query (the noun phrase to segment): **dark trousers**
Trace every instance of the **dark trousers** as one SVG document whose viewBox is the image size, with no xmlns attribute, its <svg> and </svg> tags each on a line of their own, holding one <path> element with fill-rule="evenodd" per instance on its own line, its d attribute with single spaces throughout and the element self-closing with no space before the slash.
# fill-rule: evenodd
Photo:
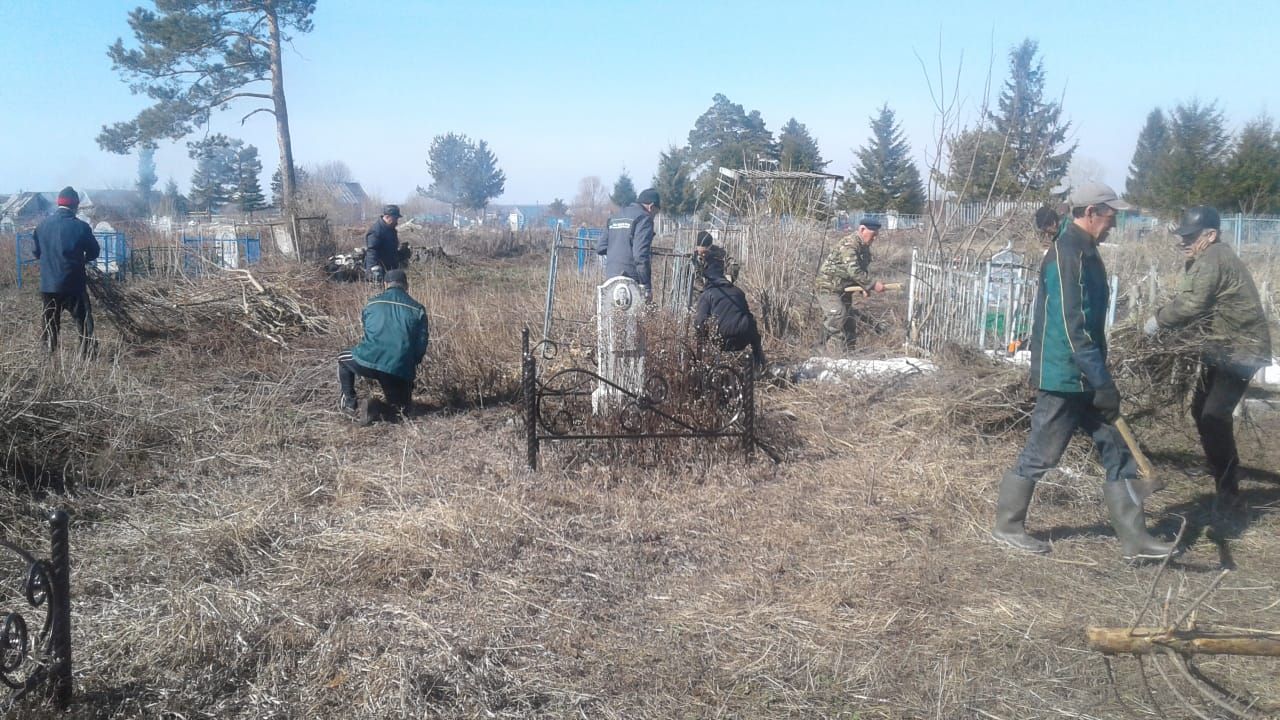
<svg viewBox="0 0 1280 720">
<path fill-rule="evenodd" d="M 748 330 L 734 335 L 721 338 L 721 350 L 735 353 L 750 348 L 752 352 L 753 363 L 758 367 L 763 367 L 765 363 L 761 340 L 758 330 L 753 324 Z"/>
<path fill-rule="evenodd" d="M 398 410 L 407 411 L 411 405 L 413 381 L 398 377 L 379 370 L 363 366 L 352 357 L 351 353 L 348 351 L 341 354 L 338 359 L 338 372 L 343 400 L 356 400 L 355 381 L 357 376 L 376 380 L 381 387 L 387 402 Z"/>
<path fill-rule="evenodd" d="M 43 309 L 42 316 L 42 340 L 50 352 L 56 351 L 59 339 L 62 312 L 68 311 L 76 323 L 80 338 L 80 354 L 87 356 L 92 350 L 93 344 L 94 324 L 87 290 L 80 293 L 41 293 Z"/>
<path fill-rule="evenodd" d="M 1191 413 L 1196 425 L 1207 460 L 1215 478 L 1216 488 L 1235 492 L 1238 488 L 1237 468 L 1239 461 L 1234 435 L 1233 413 L 1248 388 L 1250 377 L 1235 369 L 1206 363 L 1202 366 L 1201 374 L 1193 395 Z"/>
<path fill-rule="evenodd" d="M 1137 478 L 1137 466 L 1118 430 L 1113 425 L 1106 423 L 1092 403 L 1092 393 L 1061 393 L 1039 390 L 1032 416 L 1032 426 L 1026 445 L 1017 460 L 1013 470 L 1018 476 L 1036 482 L 1057 465 L 1066 449 L 1073 434 L 1078 429 L 1090 436 L 1106 471 L 1106 482 Z"/>
</svg>

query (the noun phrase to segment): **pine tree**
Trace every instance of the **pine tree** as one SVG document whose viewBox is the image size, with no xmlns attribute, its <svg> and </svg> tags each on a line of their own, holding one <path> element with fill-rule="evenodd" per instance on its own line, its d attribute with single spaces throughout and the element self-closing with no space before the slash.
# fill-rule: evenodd
<svg viewBox="0 0 1280 720">
<path fill-rule="evenodd" d="M 1047 201 L 1065 177 L 1076 145 L 1063 146 L 1071 123 L 1061 121 L 1061 108 L 1058 103 L 1044 100 L 1045 77 L 1042 60 L 1037 59 L 1038 43 L 1028 38 L 1011 50 L 1009 56 L 1009 75 L 998 102 L 999 112 L 991 115 L 994 131 L 1005 138 L 1008 153 L 1009 185 L 996 188 L 999 197 Z"/>
<path fill-rule="evenodd" d="M 502 194 L 505 187 L 505 173 L 498 168 L 496 158 L 484 140 L 474 143 L 464 134 L 450 132 L 434 137 L 429 149 L 427 162 L 432 181 L 428 189 L 418 188 L 419 194 L 447 203 L 454 213 L 458 207 L 481 211 L 492 198 Z"/>
<path fill-rule="evenodd" d="M 816 141 L 810 134 L 805 125 L 792 118 L 783 127 L 779 133 L 778 144 L 779 165 L 782 170 L 817 172 L 824 172 L 829 162 L 822 159 L 821 153 Z"/>
<path fill-rule="evenodd" d="M 498 166 L 496 157 L 489 148 L 486 141 L 480 139 L 472 149 L 472 155 L 464 197 L 464 206 L 472 210 L 480 211 L 484 209 L 490 200 L 502 194 L 505 188 L 505 174 Z"/>
<path fill-rule="evenodd" d="M 949 140 L 947 145 L 949 158 L 946 177 L 941 179 L 943 185 L 959 202 L 984 202 L 989 199 L 998 200 L 1004 198 L 1011 188 L 1018 187 L 1011 173 L 1011 156 L 1005 136 L 990 128 L 981 128 L 966 129 Z"/>
<path fill-rule="evenodd" d="M 160 203 L 160 213 L 171 218 L 178 218 L 184 216 L 188 211 L 188 201 L 179 191 L 176 181 L 171 178 L 167 181 Z"/>
<path fill-rule="evenodd" d="M 624 168 L 614 185 L 610 200 L 617 208 L 624 208 L 636 201 L 637 193 L 632 180 Z"/>
<path fill-rule="evenodd" d="M 1155 108 L 1149 113 L 1145 124 L 1138 137 L 1137 144 L 1129 169 L 1129 174 L 1126 184 L 1125 196 L 1127 201 L 1140 207 L 1153 208 L 1158 205 L 1153 188 L 1153 182 L 1169 152 L 1169 128 L 1161 108 Z"/>
<path fill-rule="evenodd" d="M 263 209 L 265 205 L 265 198 L 262 192 L 260 182 L 260 176 L 262 172 L 262 166 L 256 146 L 248 145 L 235 154 L 236 188 L 234 192 L 234 199 L 241 211 L 248 213 Z"/>
<path fill-rule="evenodd" d="M 688 150 L 671 145 L 667 151 L 661 153 L 657 169 L 652 180 L 652 187 L 658 192 L 664 212 L 677 216 L 689 215 L 695 212 L 699 204 L 697 188 L 692 178 L 692 166 Z"/>
<path fill-rule="evenodd" d="M 152 204 L 155 187 L 158 180 L 156 173 L 155 152 L 156 148 L 154 144 L 145 144 L 139 147 L 138 164 L 138 178 L 136 187 L 144 204 L 149 208 Z"/>
<path fill-rule="evenodd" d="M 778 158 L 778 149 L 772 134 L 766 127 L 762 117 L 758 111 L 745 112 L 743 106 L 732 102 L 722 94 L 715 94 L 712 106 L 698 118 L 688 136 L 687 159 L 697 177 L 697 188 L 701 198 L 708 198 L 714 189 L 720 167 L 737 169 L 776 165 Z"/>
<path fill-rule="evenodd" d="M 283 208 L 282 200 L 283 187 L 282 174 L 279 168 L 273 173 L 270 184 L 270 189 L 272 196 L 272 205 L 277 208 Z M 305 169 L 298 167 L 294 171 L 295 183 L 295 188 L 300 192 L 307 188 L 311 181 L 310 175 Z"/>
<path fill-rule="evenodd" d="M 189 157 L 197 161 L 192 177 L 189 195 L 190 204 L 196 211 L 214 213 L 219 207 L 232 199 L 237 181 L 234 159 L 242 141 L 232 140 L 221 134 L 214 134 L 200 141 L 187 143 Z"/>
<path fill-rule="evenodd" d="M 919 172 L 910 156 L 910 149 L 896 120 L 895 113 L 885 104 L 870 122 L 872 136 L 867 144 L 856 152 L 857 164 L 853 170 L 851 182 L 846 182 L 841 205 L 847 209 L 858 209 L 876 212 L 891 211 L 907 214 L 919 214 L 924 210 L 925 192 Z"/>
<path fill-rule="evenodd" d="M 110 59 L 135 94 L 143 94 L 156 101 L 131 120 L 104 127 L 97 140 L 102 149 L 121 154 L 161 138 L 180 139 L 202 126 L 207 126 L 212 113 L 241 100 L 257 100 L 261 105 L 242 117 L 242 121 L 259 111 L 274 115 L 281 167 L 287 169 L 281 186 L 286 207 L 293 207 L 295 179 L 292 146 L 282 72 L 283 47 L 291 40 L 289 32 L 310 33 L 316 0 L 272 0 L 268 2 L 229 2 L 225 0 L 169 0 L 155 3 L 154 11 L 139 7 L 130 12 L 128 22 L 138 47 L 126 49 L 120 38 L 107 50 Z"/>
<path fill-rule="evenodd" d="M 1224 173 L 1230 147 L 1223 115 L 1215 103 L 1203 104 L 1196 99 L 1188 103 L 1177 105 L 1171 113 L 1169 127 L 1169 152 L 1151 183 L 1156 209 L 1171 214 L 1187 206 L 1201 204 L 1217 205 L 1221 203 L 1224 193 Z"/>
<path fill-rule="evenodd" d="M 1235 209 L 1246 214 L 1280 214 L 1280 138 L 1271 119 L 1264 114 L 1246 124 L 1236 141 L 1233 151 L 1225 170 L 1225 196 L 1224 209 Z"/>
</svg>

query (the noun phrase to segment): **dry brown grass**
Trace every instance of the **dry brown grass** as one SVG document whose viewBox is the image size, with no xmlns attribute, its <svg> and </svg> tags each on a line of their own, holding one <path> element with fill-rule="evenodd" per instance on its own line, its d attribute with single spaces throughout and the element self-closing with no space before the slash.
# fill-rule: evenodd
<svg viewBox="0 0 1280 720">
<path fill-rule="evenodd" d="M 742 464 L 736 454 L 681 463 L 660 452 L 643 464 L 607 455 L 526 471 L 517 412 L 500 400 L 517 368 L 520 325 L 540 314 L 544 257 L 534 259 L 413 267 L 410 290 L 431 312 L 434 334 L 417 395 L 437 410 L 403 424 L 358 428 L 335 412 L 334 354 L 356 340 L 367 285 L 300 284 L 296 290 L 336 322 L 333 335 L 303 337 L 286 349 L 258 339 L 218 343 L 194 330 L 184 342 L 124 346 L 103 322 L 103 362 L 40 370 L 32 293 L 0 290 L 6 385 L 0 420 L 9 421 L 14 404 L 89 399 L 105 410 L 58 417 L 81 432 L 65 466 L 90 478 L 71 496 L 44 496 L 19 487 L 0 511 L 2 534 L 40 547 L 39 512 L 57 503 L 71 508 L 77 704 L 67 716 L 27 703 L 21 717 L 350 718 L 564 717 L 1043 718 L 1193 717 L 1161 686 L 1154 687 L 1161 710 L 1149 710 L 1131 661 L 1115 661 L 1114 686 L 1102 659 L 1084 648 L 1085 624 L 1125 625 L 1142 605 L 1157 568 L 1124 565 L 1098 500 L 1098 470 L 1080 446 L 1038 491 L 1029 525 L 1055 542 L 1053 555 L 1033 557 L 1006 552 L 987 540 L 995 483 L 1022 444 L 1019 429 L 981 430 L 992 412 L 1004 412 L 1005 375 L 965 359 L 948 360 L 941 375 L 896 385 L 760 387 L 759 407 L 787 442 L 785 462 Z M 1274 418 L 1240 433 L 1248 508 L 1226 524 L 1210 515 L 1207 482 L 1180 474 L 1200 457 L 1188 421 L 1173 416 L 1143 434 L 1171 487 L 1148 503 L 1156 527 L 1170 535 L 1185 516 L 1190 553 L 1163 574 L 1156 595 L 1176 609 L 1208 585 L 1225 554 L 1237 569 L 1200 613 L 1204 620 L 1280 630 L 1276 561 L 1280 546 L 1280 450 L 1265 438 L 1280 429 Z M 1276 703 L 1276 659 L 1207 658 L 1201 669 L 1250 697 Z M 125 462 L 97 467 L 92 461 L 151 427 L 162 430 Z"/>
</svg>

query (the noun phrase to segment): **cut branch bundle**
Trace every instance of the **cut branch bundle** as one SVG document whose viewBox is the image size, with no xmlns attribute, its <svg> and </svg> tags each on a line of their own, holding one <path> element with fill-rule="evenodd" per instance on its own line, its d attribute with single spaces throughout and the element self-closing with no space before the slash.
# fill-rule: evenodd
<svg viewBox="0 0 1280 720">
<path fill-rule="evenodd" d="M 179 280 L 176 284 L 164 286 L 153 283 L 127 285 L 106 280 L 97 275 L 90 278 L 89 288 L 100 311 L 115 324 L 127 341 L 136 341 L 185 333 L 191 329 L 230 322 L 256 336 L 285 347 L 288 338 L 300 334 L 327 334 L 331 329 L 331 321 L 285 284 L 265 285 L 246 269 L 224 270 L 202 281 Z"/>
</svg>

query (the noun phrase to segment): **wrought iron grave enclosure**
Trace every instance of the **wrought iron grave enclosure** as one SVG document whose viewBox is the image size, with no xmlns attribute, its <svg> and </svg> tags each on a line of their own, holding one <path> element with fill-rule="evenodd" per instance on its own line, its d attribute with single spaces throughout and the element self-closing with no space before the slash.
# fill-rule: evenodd
<svg viewBox="0 0 1280 720">
<path fill-rule="evenodd" d="M 8 697 L 0 703 L 0 714 L 6 713 L 18 702 L 35 689 L 46 685 L 59 707 L 66 708 L 70 703 L 72 692 L 69 532 L 69 514 L 57 509 L 49 514 L 51 550 L 49 559 L 37 558 L 22 548 L 4 539 L 0 539 L 8 573 L 15 565 L 22 569 L 16 582 L 12 576 L 5 574 L 0 590 L 0 611 L 4 614 L 0 630 L 0 680 L 10 691 Z M 39 624 L 28 623 L 28 616 L 40 617 Z"/>
<path fill-rule="evenodd" d="M 646 375 L 640 389 L 623 387 L 603 377 L 593 369 L 573 366 L 552 370 L 544 377 L 539 377 L 539 355 L 554 357 L 554 344 L 537 349 L 530 346 L 530 334 L 527 328 L 522 333 L 522 412 L 525 424 L 526 458 L 529 469 L 537 469 L 541 443 L 556 441 L 640 440 L 692 438 L 738 438 L 747 459 L 751 457 L 756 443 L 755 426 L 754 375 L 750 357 L 745 355 L 730 362 L 695 367 L 692 374 L 701 391 L 698 401 L 705 404 L 709 411 L 701 416 L 710 422 L 691 421 L 687 408 L 673 406 L 672 381 L 656 374 Z M 604 386 L 616 400 L 613 411 L 597 418 L 592 411 L 592 393 Z"/>
</svg>

